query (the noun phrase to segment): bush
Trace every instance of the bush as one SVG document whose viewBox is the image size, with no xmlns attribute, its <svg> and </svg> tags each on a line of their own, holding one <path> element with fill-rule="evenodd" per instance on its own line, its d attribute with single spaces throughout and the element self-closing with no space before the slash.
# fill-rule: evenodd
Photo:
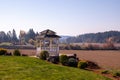
<svg viewBox="0 0 120 80">
<path fill-rule="evenodd" d="M 52 63 L 56 64 L 59 63 L 59 56 L 50 56 L 47 60 Z"/>
<path fill-rule="evenodd" d="M 49 57 L 49 55 L 48 51 L 41 51 L 40 55 L 40 59 L 45 60 Z"/>
<path fill-rule="evenodd" d="M 15 49 L 13 53 L 14 56 L 20 56 L 21 54 L 19 50 L 17 49 Z"/>
<path fill-rule="evenodd" d="M 100 69 L 99 65 L 96 63 L 91 61 L 87 61 L 88 66 L 86 66 L 90 69 Z"/>
<path fill-rule="evenodd" d="M 88 64 L 87 65 L 87 61 L 79 61 L 78 64 L 78 68 L 83 69 L 87 68 Z"/>
<path fill-rule="evenodd" d="M 7 52 L 7 50 L 3 48 L 0 48 L 0 55 L 5 55 Z"/>
<path fill-rule="evenodd" d="M 68 66 L 75 67 L 77 67 L 78 61 L 74 58 L 69 58 L 68 61 Z"/>
<path fill-rule="evenodd" d="M 113 73 L 113 77 L 120 77 L 120 71 L 117 71 Z"/>
<path fill-rule="evenodd" d="M 68 59 L 67 55 L 61 55 L 60 58 L 60 63 L 63 65 L 67 65 Z"/>
<path fill-rule="evenodd" d="M 108 74 L 111 73 L 107 70 L 104 70 L 100 73 L 104 74 Z"/>
<path fill-rule="evenodd" d="M 22 54 L 22 56 L 29 56 L 26 54 Z"/>
<path fill-rule="evenodd" d="M 4 55 L 8 56 L 12 56 L 12 53 L 10 51 L 8 54 L 8 52 Z"/>
</svg>

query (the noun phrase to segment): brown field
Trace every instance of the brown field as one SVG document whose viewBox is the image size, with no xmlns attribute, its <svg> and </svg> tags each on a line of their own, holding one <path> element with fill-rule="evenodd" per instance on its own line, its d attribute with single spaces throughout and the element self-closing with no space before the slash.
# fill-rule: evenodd
<svg viewBox="0 0 120 80">
<path fill-rule="evenodd" d="M 89 51 L 84 50 L 86 51 L 82 50 L 61 50 L 60 53 L 71 54 L 76 53 L 79 59 L 89 60 L 97 63 L 100 67 L 110 69 L 108 68 L 120 69 L 120 51 L 115 51 L 103 50 L 91 51 L 87 50 Z"/>
<path fill-rule="evenodd" d="M 100 50 L 93 51 L 89 50 L 91 51 L 87 50 L 60 50 L 60 53 L 63 54 L 75 54 L 73 53 L 77 54 L 78 58 L 80 59 L 89 60 L 97 63 L 100 67 L 109 69 L 113 68 L 111 69 L 120 69 L 120 51 L 116 51 L 102 50 L 104 51 Z M 20 50 L 22 54 L 26 54 L 30 56 L 35 56 L 36 50 L 26 50 L 20 49 Z M 9 50 L 9 52 L 13 52 L 13 50 Z"/>
</svg>

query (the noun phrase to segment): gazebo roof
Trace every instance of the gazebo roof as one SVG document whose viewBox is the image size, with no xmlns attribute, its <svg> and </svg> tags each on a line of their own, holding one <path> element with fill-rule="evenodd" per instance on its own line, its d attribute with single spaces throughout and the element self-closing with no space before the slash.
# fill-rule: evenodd
<svg viewBox="0 0 120 80">
<path fill-rule="evenodd" d="M 41 32 L 40 31 L 39 38 L 59 38 L 61 37 L 55 34 L 57 33 L 51 30 L 47 29 L 48 30 L 45 30 Z"/>
</svg>

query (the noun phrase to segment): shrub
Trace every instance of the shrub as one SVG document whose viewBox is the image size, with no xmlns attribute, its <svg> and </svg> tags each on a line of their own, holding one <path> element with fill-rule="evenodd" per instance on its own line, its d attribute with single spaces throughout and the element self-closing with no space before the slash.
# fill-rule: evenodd
<svg viewBox="0 0 120 80">
<path fill-rule="evenodd" d="M 8 52 L 4 55 L 8 56 L 12 56 L 12 53 L 10 51 L 8 54 Z"/>
<path fill-rule="evenodd" d="M 113 77 L 120 77 L 120 71 L 115 71 L 117 72 L 113 72 Z"/>
<path fill-rule="evenodd" d="M 26 54 L 22 54 L 22 56 L 29 56 Z"/>
<path fill-rule="evenodd" d="M 88 64 L 87 65 L 87 61 L 79 61 L 78 64 L 78 68 L 83 69 L 87 68 Z"/>
<path fill-rule="evenodd" d="M 69 58 L 68 61 L 68 66 L 75 67 L 77 67 L 78 61 L 74 58 Z"/>
<path fill-rule="evenodd" d="M 107 70 L 104 70 L 100 73 L 104 74 L 108 74 L 111 73 Z"/>
<path fill-rule="evenodd" d="M 47 59 L 47 60 L 52 63 L 57 64 L 59 61 L 59 56 L 52 56 Z"/>
<path fill-rule="evenodd" d="M 7 50 L 3 48 L 0 48 L 0 55 L 5 55 L 7 52 Z"/>
<path fill-rule="evenodd" d="M 88 66 L 86 66 L 90 69 L 100 69 L 100 68 L 97 63 L 91 61 L 87 61 Z"/>
<path fill-rule="evenodd" d="M 21 54 L 19 50 L 17 49 L 15 49 L 13 53 L 14 56 L 20 56 Z"/>
<path fill-rule="evenodd" d="M 67 55 L 61 55 L 60 58 L 60 63 L 63 65 L 67 65 L 68 59 Z"/>
<path fill-rule="evenodd" d="M 45 60 L 49 57 L 49 55 L 48 51 L 41 51 L 40 54 L 40 59 Z"/>
</svg>

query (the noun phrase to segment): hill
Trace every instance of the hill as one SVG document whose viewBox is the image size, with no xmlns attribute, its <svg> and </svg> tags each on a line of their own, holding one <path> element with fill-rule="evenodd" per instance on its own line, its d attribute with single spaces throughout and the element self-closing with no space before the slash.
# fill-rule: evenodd
<svg viewBox="0 0 120 80">
<path fill-rule="evenodd" d="M 11 57 L 4 56 L 0 56 L 0 80 L 112 80 L 105 77 L 99 75 L 92 72 L 87 71 L 75 68 L 67 67 L 59 65 L 55 65 L 41 60 L 36 58 L 25 57 L 21 57 L 9 56 Z"/>
<path fill-rule="evenodd" d="M 69 43 L 82 43 L 80 42 L 85 43 L 104 43 L 108 41 L 111 41 L 115 43 L 120 43 L 120 31 L 107 31 L 105 32 L 91 33 L 81 35 L 67 38 L 66 41 Z"/>
<path fill-rule="evenodd" d="M 60 42 L 61 43 L 67 43 L 67 40 L 66 42 L 67 38 L 69 38 L 73 36 L 69 36 L 61 35 Z"/>
</svg>

